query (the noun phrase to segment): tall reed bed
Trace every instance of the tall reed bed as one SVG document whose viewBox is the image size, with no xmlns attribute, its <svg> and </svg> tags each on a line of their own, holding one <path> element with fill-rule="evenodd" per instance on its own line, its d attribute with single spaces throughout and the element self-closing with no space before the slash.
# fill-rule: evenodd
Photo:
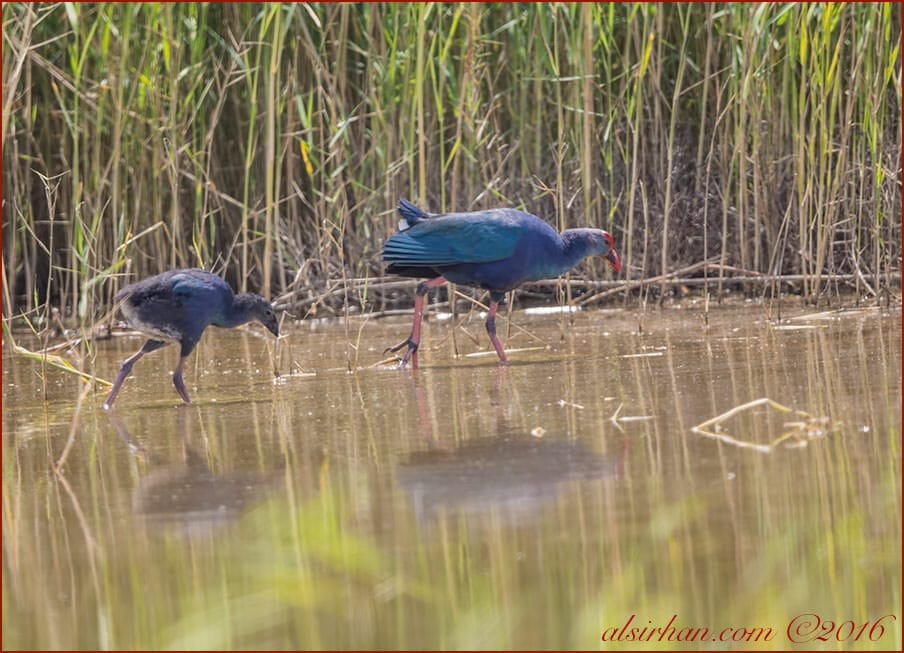
<svg viewBox="0 0 904 653">
<path fill-rule="evenodd" d="M 383 274 L 378 254 L 381 241 L 395 229 L 394 204 L 407 195 L 435 212 L 513 204 L 536 213 L 558 226 L 594 225 L 612 230 L 625 259 L 627 279 L 665 275 L 703 261 L 716 261 L 721 289 L 725 272 L 799 276 L 804 297 L 815 301 L 848 280 L 863 296 L 877 297 L 893 288 L 901 254 L 901 10 L 898 4 L 190 4 L 3 4 L 3 313 L 49 317 L 51 307 L 83 323 L 98 318 L 125 279 L 191 264 L 221 272 L 237 286 L 283 297 L 286 305 L 313 304 L 325 292 Z M 337 294 L 340 301 L 367 303 L 378 297 L 358 282 L 358 294 Z M 603 278 L 606 266 L 588 261 L 580 271 L 588 280 Z"/>
</svg>

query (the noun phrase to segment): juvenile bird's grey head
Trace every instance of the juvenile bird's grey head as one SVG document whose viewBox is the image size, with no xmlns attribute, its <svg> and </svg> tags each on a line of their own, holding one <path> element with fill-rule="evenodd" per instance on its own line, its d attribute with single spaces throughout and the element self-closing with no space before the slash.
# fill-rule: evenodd
<svg viewBox="0 0 904 653">
<path fill-rule="evenodd" d="M 243 293 L 235 296 L 235 303 L 236 307 L 245 312 L 249 320 L 256 320 L 265 326 L 274 336 L 279 337 L 279 332 L 278 323 L 272 305 L 264 298 L 258 295 L 251 293 Z"/>
</svg>

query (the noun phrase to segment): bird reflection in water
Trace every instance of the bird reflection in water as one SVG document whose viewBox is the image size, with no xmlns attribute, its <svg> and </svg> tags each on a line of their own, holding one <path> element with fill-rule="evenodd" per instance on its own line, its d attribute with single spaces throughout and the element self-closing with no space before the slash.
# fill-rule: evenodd
<svg viewBox="0 0 904 653">
<path fill-rule="evenodd" d="M 591 451 L 578 442 L 533 437 L 526 429 L 510 425 L 500 398 L 505 383 L 506 367 L 498 370 L 491 400 L 497 419 L 496 435 L 467 440 L 455 448 L 442 444 L 436 437 L 430 419 L 427 401 L 416 374 L 411 377 L 418 408 L 419 421 L 429 448 L 412 454 L 396 469 L 396 480 L 410 497 L 419 519 L 431 519 L 447 511 L 475 514 L 491 512 L 513 522 L 528 522 L 539 517 L 544 507 L 555 502 L 575 489 L 577 483 L 611 480 L 622 477 L 628 446 L 626 439 L 620 455 L 601 455 Z"/>
<path fill-rule="evenodd" d="M 235 520 L 247 506 L 274 491 L 283 475 L 279 469 L 269 473 L 250 471 L 214 473 L 203 456 L 189 442 L 186 411 L 177 411 L 176 419 L 183 446 L 183 460 L 179 462 L 166 461 L 148 451 L 134 440 L 114 410 L 110 410 L 108 414 L 114 429 L 133 455 L 149 463 L 151 471 L 142 477 L 134 491 L 132 504 L 134 514 L 148 525 L 162 524 L 187 536 L 207 534 Z"/>
</svg>

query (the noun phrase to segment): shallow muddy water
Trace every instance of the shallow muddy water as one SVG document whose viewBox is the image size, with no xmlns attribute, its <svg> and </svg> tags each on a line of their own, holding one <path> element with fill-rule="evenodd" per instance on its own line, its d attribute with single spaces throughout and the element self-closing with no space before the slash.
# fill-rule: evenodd
<svg viewBox="0 0 904 653">
<path fill-rule="evenodd" d="M 499 320 L 512 363 L 499 367 L 490 347 L 477 314 L 453 332 L 452 319 L 427 322 L 417 372 L 380 364 L 383 348 L 408 335 L 410 317 L 287 325 L 275 355 L 281 376 L 274 381 L 271 340 L 260 329 L 208 331 L 186 367 L 185 378 L 195 404 L 182 407 L 170 381 L 178 352 L 171 346 L 139 360 L 111 412 L 102 410 L 103 388 L 79 401 L 82 383 L 75 377 L 3 350 L 3 648 L 763 648 L 823 647 L 901 648 L 901 309 L 822 313 L 786 308 L 782 323 L 768 322 L 758 307 L 717 309 L 705 327 L 699 310 L 579 312 L 570 316 L 514 312 L 512 332 Z M 93 371 L 108 380 L 142 341 L 136 334 L 99 342 Z M 692 427 L 765 396 L 805 416 L 760 403 L 696 432 Z"/>
</svg>

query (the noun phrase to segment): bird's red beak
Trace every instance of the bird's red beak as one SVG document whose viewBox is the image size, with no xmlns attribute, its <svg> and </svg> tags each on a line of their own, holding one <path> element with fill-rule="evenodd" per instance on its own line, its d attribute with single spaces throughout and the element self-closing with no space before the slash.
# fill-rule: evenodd
<svg viewBox="0 0 904 653">
<path fill-rule="evenodd" d="M 616 250 L 611 247 L 604 257 L 615 270 L 617 272 L 621 272 L 621 262 Z"/>
</svg>

